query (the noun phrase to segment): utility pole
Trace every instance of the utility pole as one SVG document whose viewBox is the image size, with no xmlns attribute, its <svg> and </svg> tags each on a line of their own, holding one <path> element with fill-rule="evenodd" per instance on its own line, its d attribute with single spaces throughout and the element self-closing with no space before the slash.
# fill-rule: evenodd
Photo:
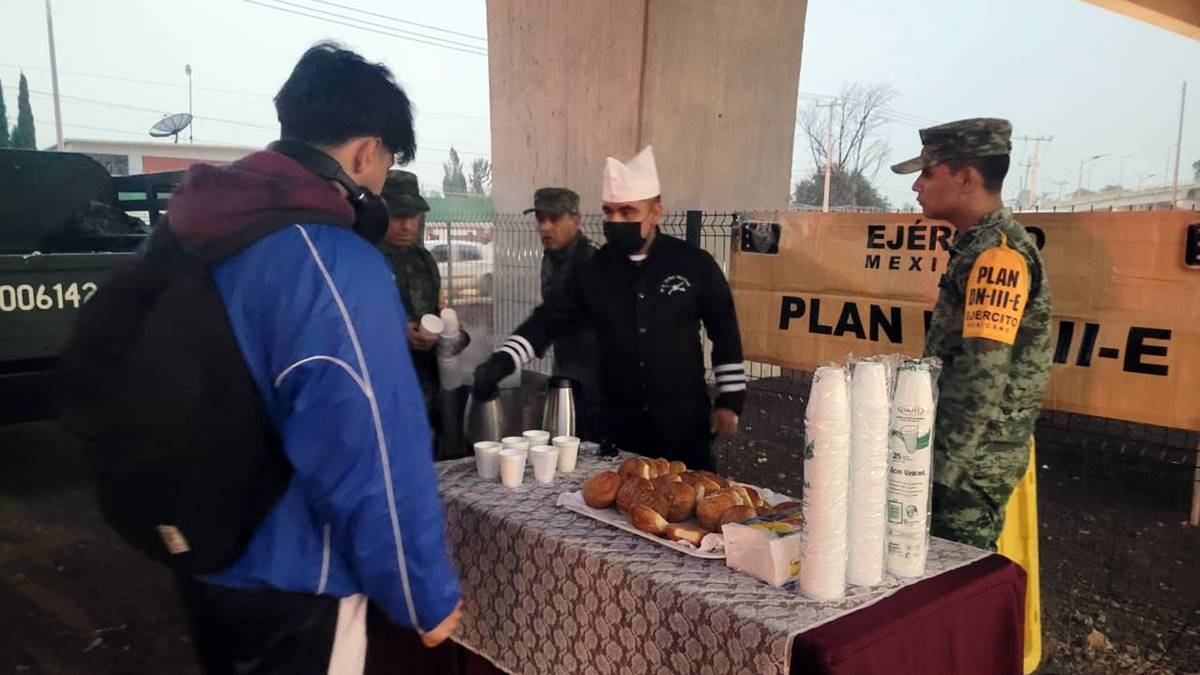
<svg viewBox="0 0 1200 675">
<path fill-rule="evenodd" d="M 192 69 L 190 64 L 185 64 L 185 73 L 188 79 L 188 84 L 189 104 L 188 111 L 190 119 L 188 127 L 189 133 L 189 143 L 194 143 L 194 119 L 192 103 Z"/>
<path fill-rule="evenodd" d="M 817 104 L 817 107 L 822 107 L 826 105 L 829 107 L 829 119 L 827 135 L 824 181 L 824 188 L 822 212 L 828 213 L 830 209 L 830 193 L 833 135 L 834 109 L 838 103 L 836 97 L 827 104 Z"/>
<path fill-rule="evenodd" d="M 1025 135 L 1018 140 L 1034 142 L 1033 156 L 1027 164 L 1027 171 L 1025 185 L 1026 201 L 1025 208 L 1035 205 L 1037 201 L 1037 182 L 1040 159 L 1040 143 L 1044 141 L 1048 143 L 1053 140 L 1053 136 L 1041 136 L 1032 137 Z"/>
<path fill-rule="evenodd" d="M 1081 191 L 1083 187 L 1083 170 L 1085 165 L 1102 158 L 1108 156 L 1108 154 L 1099 154 L 1083 158 L 1080 160 L 1079 175 L 1077 191 Z"/>
<path fill-rule="evenodd" d="M 1175 161 L 1172 185 L 1172 209 L 1177 208 L 1178 198 L 1178 190 L 1180 159 L 1182 148 L 1182 138 L 1186 97 L 1187 82 L 1184 81 L 1182 87 L 1179 122 L 1176 146 Z"/>
<path fill-rule="evenodd" d="M 1132 157 L 1132 155 L 1127 154 L 1121 155 L 1119 169 L 1117 185 L 1121 187 L 1124 192 L 1123 179 L 1123 169 L 1125 160 Z"/>
<path fill-rule="evenodd" d="M 1066 180 L 1053 181 L 1059 187 L 1058 194 L 1058 200 L 1061 201 L 1065 185 L 1070 183 Z"/>
<path fill-rule="evenodd" d="M 56 142 L 56 150 L 63 151 L 63 137 L 56 58 L 55 44 L 53 30 L 51 7 L 51 0 L 46 0 L 45 4 L 49 46 L 53 101 L 55 120 Z"/>
</svg>

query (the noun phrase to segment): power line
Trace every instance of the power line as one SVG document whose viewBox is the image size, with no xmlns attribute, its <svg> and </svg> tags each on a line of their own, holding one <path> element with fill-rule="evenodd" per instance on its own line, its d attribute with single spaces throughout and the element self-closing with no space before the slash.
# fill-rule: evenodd
<svg viewBox="0 0 1200 675">
<path fill-rule="evenodd" d="M 374 28 L 359 24 L 340 21 L 261 2 L 257 0 L 242 0 L 245 2 L 278 11 L 321 21 L 332 24 L 339 25 L 382 35 L 475 55 L 486 56 L 487 52 L 468 45 L 469 49 L 466 49 L 452 45 L 457 43 L 447 43 L 447 41 L 431 41 L 402 35 L 395 32 Z M 353 17 L 347 17 L 305 7 L 309 11 L 316 11 L 354 21 Z M 273 0 L 281 3 L 284 0 Z"/>
<path fill-rule="evenodd" d="M 439 36 L 397 28 L 389 28 L 399 34 L 434 40 L 447 44 L 486 52 L 486 47 L 459 42 Z M 272 2 L 322 14 L 336 18 L 352 21 L 361 22 L 361 19 L 307 6 L 286 0 L 272 0 Z M 322 0 L 309 0 L 326 4 Z"/>
<path fill-rule="evenodd" d="M 163 114 L 162 110 L 97 99 L 70 95 L 61 95 L 60 97 L 67 100 L 82 102 L 108 107 L 139 112 L 146 112 L 158 115 Z M 194 116 L 199 120 L 226 124 L 275 132 L 279 129 L 277 125 L 266 125 L 236 120 L 204 116 Z M 486 158 L 490 159 L 490 153 L 475 152 L 454 148 L 459 154 Z M 434 152 L 449 152 L 449 148 L 442 148 L 418 145 L 418 149 Z M 31 89 L 29 93 L 44 97 L 50 97 L 51 93 Z"/>
<path fill-rule="evenodd" d="M 78 71 L 59 70 L 60 75 L 64 74 L 76 76 L 126 82 L 131 83 L 179 88 L 186 88 L 186 84 L 142 79 Z M 471 115 L 465 114 L 423 110 L 419 106 L 415 106 L 415 112 L 420 115 L 469 119 L 485 121 L 490 120 L 490 116 Z M 195 87 L 196 90 L 262 98 L 273 101 L 274 95 L 266 94 L 208 87 Z M 7 63 L 0 63 L 0 67 L 6 67 L 29 70 L 49 71 L 47 67 Z"/>
<path fill-rule="evenodd" d="M 411 21 L 388 15 L 373 12 L 324 0 L 309 0 L 312 2 L 340 8 L 401 23 L 438 31 L 486 42 L 487 38 L 459 32 L 434 26 Z"/>
</svg>

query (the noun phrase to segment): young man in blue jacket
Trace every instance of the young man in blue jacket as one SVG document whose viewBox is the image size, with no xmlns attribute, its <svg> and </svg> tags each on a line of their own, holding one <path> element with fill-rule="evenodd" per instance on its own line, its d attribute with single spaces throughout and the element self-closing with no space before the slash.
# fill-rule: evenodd
<svg viewBox="0 0 1200 675">
<path fill-rule="evenodd" d="M 386 263 L 371 240 L 383 231 L 364 224 L 363 203 L 353 206 L 350 187 L 313 169 L 312 151 L 332 159 L 354 186 L 377 196 L 394 161 L 411 161 L 416 149 L 409 100 L 387 69 L 331 44 L 318 44 L 305 53 L 275 99 L 283 143 L 224 167 L 193 167 L 171 200 L 168 217 L 171 232 L 193 251 L 226 244 L 270 221 L 279 227 L 213 267 L 212 272 L 240 348 L 295 472 L 289 486 L 254 534 L 241 558 L 222 572 L 184 581 L 184 598 L 195 633 L 197 648 L 208 672 L 362 673 L 366 647 L 365 618 L 368 598 L 398 624 L 416 630 L 426 645 L 434 646 L 451 634 L 461 614 L 460 589 L 446 552 L 443 517 L 422 396 L 407 348 L 395 336 L 405 334 L 407 322 Z"/>
</svg>

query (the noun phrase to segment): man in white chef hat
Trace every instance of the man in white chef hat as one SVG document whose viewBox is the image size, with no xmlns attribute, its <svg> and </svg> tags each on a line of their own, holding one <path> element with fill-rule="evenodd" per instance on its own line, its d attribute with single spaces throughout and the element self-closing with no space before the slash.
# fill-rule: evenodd
<svg viewBox="0 0 1200 675">
<path fill-rule="evenodd" d="M 660 186 L 652 147 L 648 146 L 628 162 L 607 157 L 602 186 L 605 244 L 589 263 L 575 270 L 561 301 L 541 305 L 475 373 L 475 400 L 494 398 L 499 380 L 543 353 L 556 337 L 589 326 L 595 331 L 599 348 L 600 397 L 591 421 L 597 440 L 611 440 L 625 450 L 683 461 L 692 469 L 715 469 L 712 439 L 733 437 L 744 399 L 746 384 L 738 326 L 730 288 L 718 265 L 707 252 L 658 231 L 663 212 Z M 712 361 L 717 393 L 715 401 L 709 398 L 700 333 L 702 324 L 712 343 Z"/>
</svg>

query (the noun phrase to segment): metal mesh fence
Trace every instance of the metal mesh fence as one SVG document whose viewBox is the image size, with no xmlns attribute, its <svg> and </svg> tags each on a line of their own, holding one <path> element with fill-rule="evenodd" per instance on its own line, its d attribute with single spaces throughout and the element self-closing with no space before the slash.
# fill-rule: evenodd
<svg viewBox="0 0 1200 675">
<path fill-rule="evenodd" d="M 1102 632 L 1118 647 L 1135 655 L 1133 662 L 1177 672 L 1200 672 L 1200 576 L 1195 572 L 1200 555 L 1200 533 L 1185 524 L 1200 474 L 1197 464 L 1198 433 L 1045 410 L 1037 426 L 1043 616 L 1047 656 L 1072 660 L 1093 628 Z M 438 261 L 448 301 L 475 331 L 484 330 L 494 344 L 523 321 L 540 301 L 541 245 L 532 215 L 501 214 L 485 222 L 464 219 L 426 223 L 426 243 Z M 812 374 L 763 363 L 746 363 L 750 382 L 739 435 L 717 448 L 723 472 L 798 497 L 802 484 L 803 412 Z M 710 253 L 727 274 L 736 225 L 735 214 L 691 211 L 665 214 L 661 233 L 690 241 Z M 602 242 L 602 216 L 590 214 L 583 217 L 583 233 Z M 547 374 L 552 356 L 530 364 L 530 368 Z"/>
</svg>

